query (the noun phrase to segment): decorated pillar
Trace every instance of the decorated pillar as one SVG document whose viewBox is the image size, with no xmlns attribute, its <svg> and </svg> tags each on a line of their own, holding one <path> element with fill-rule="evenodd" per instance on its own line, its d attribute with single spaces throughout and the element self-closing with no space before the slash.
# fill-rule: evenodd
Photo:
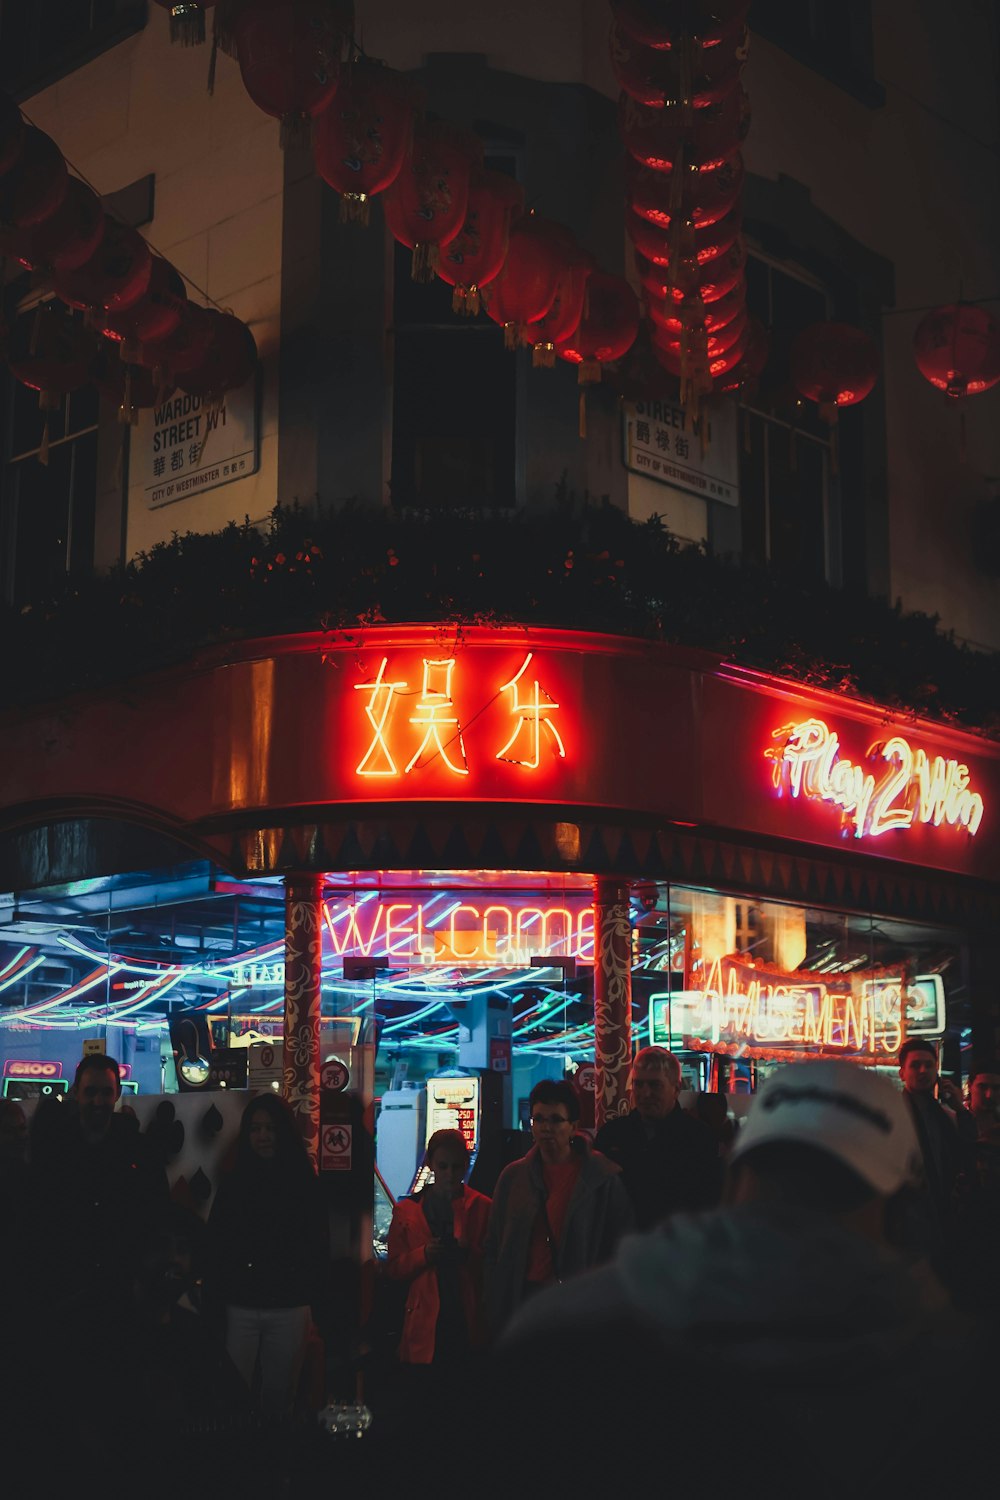
<svg viewBox="0 0 1000 1500">
<path fill-rule="evenodd" d="M 283 1097 L 291 1108 L 312 1161 L 317 1162 L 320 1119 L 320 1039 L 323 875 L 289 875 L 285 880 L 285 960 Z"/>
<path fill-rule="evenodd" d="M 600 1127 L 606 1119 L 629 1112 L 627 1080 L 631 1064 L 631 927 L 629 917 L 629 889 L 627 883 L 615 878 L 600 877 L 595 882 L 595 949 L 594 978 L 596 1089 L 596 1127 Z"/>
</svg>

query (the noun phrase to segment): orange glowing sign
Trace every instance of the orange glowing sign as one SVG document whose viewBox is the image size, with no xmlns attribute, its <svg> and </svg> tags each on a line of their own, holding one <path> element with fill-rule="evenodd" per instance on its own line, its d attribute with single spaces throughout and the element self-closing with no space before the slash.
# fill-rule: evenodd
<svg viewBox="0 0 1000 1500">
<path fill-rule="evenodd" d="M 827 801 L 840 808 L 843 827 L 852 830 L 855 837 L 876 837 L 895 829 L 906 829 L 917 823 L 965 828 L 971 837 L 978 831 L 984 814 L 983 796 L 971 788 L 968 765 L 914 748 L 898 733 L 869 747 L 865 761 L 876 765 L 872 771 L 841 756 L 839 737 L 822 719 L 812 718 L 796 723 L 788 723 L 771 732 L 777 744 L 763 752 L 773 764 L 772 774 L 774 787 L 793 796 Z"/>
<path fill-rule="evenodd" d="M 579 906 L 456 901 L 439 913 L 417 901 L 328 902 L 323 909 L 335 956 L 383 957 L 389 966 L 450 967 L 527 967 L 533 957 L 570 957 L 592 964 L 594 947 L 593 906 L 588 902 Z"/>
<path fill-rule="evenodd" d="M 368 695 L 363 709 L 372 736 L 354 774 L 364 777 L 394 777 L 411 774 L 435 761 L 454 776 L 468 776 L 470 771 L 463 727 L 454 703 L 453 686 L 456 658 L 423 658 L 419 690 L 406 679 L 389 674 L 389 657 L 382 657 L 375 680 L 354 684 L 354 691 Z M 539 769 L 543 735 L 555 757 L 566 758 L 565 746 L 553 719 L 560 706 L 545 690 L 537 679 L 523 680 L 534 654 L 529 651 L 515 675 L 496 687 L 494 696 L 510 694 L 510 714 L 515 723 L 506 743 L 494 755 L 494 759 L 531 770 Z M 400 710 L 399 701 L 409 699 L 410 713 Z"/>
<path fill-rule="evenodd" d="M 55 1061 L 36 1061 L 8 1059 L 4 1065 L 4 1075 L 9 1077 L 39 1079 L 57 1079 L 62 1077 L 62 1064 Z"/>
</svg>

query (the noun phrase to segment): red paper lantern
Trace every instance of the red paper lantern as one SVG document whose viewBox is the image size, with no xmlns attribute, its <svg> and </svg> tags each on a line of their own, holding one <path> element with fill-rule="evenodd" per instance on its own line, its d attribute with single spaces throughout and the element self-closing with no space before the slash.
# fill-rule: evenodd
<svg viewBox="0 0 1000 1500">
<path fill-rule="evenodd" d="M 15 161 L 0 179 L 0 222 L 18 230 L 32 229 L 40 224 L 57 210 L 67 194 L 69 178 L 65 161 L 59 149 L 49 136 L 32 126 L 25 126 L 20 150 Z"/>
<path fill-rule="evenodd" d="M 420 283 L 432 279 L 438 265 L 441 249 L 458 235 L 465 221 L 472 173 L 482 164 L 482 141 L 470 131 L 439 121 L 416 127 L 411 156 L 384 197 L 386 224 L 396 240 L 412 250 L 412 278 Z"/>
<path fill-rule="evenodd" d="M 720 394 L 746 388 L 753 389 L 766 367 L 770 352 L 770 342 L 768 332 L 760 320 L 750 317 L 743 342 L 743 353 L 740 362 L 729 371 L 718 375 L 714 378 L 714 389 Z"/>
<path fill-rule="evenodd" d="M 955 399 L 985 391 L 1000 382 L 1000 326 L 987 310 L 979 305 L 959 303 L 940 307 L 928 313 L 919 324 L 914 337 L 915 359 L 921 374 L 935 387 Z"/>
<path fill-rule="evenodd" d="M 578 366 L 578 383 L 582 385 L 601 380 L 601 366 L 619 359 L 628 352 L 635 340 L 639 324 L 639 304 L 631 285 L 622 277 L 597 270 L 591 273 L 586 285 L 585 303 L 578 326 L 568 338 L 557 345 L 558 356 Z"/>
<path fill-rule="evenodd" d="M 246 324 L 231 314 L 205 309 L 205 314 L 211 325 L 211 338 L 205 354 L 195 368 L 178 375 L 177 385 L 188 394 L 199 396 L 208 407 L 220 406 L 226 393 L 245 384 L 256 368 L 257 350 L 253 336 Z"/>
<path fill-rule="evenodd" d="M 740 201 L 744 179 L 743 157 L 738 149 L 727 155 L 717 170 L 702 172 L 692 167 L 683 171 L 680 182 L 675 186 L 672 173 L 662 173 L 640 165 L 630 156 L 626 158 L 626 193 L 630 205 L 639 216 L 662 228 L 668 227 L 673 213 L 690 220 L 700 229 L 714 223 L 725 216 Z"/>
<path fill-rule="evenodd" d="M 155 371 L 166 372 L 179 376 L 195 371 L 207 357 L 214 331 L 214 326 L 210 310 L 189 301 L 184 302 L 178 324 L 171 334 L 161 339 L 143 343 L 138 350 L 137 362 Z"/>
<path fill-rule="evenodd" d="M 680 224 L 673 228 L 664 230 L 642 218 L 630 209 L 626 209 L 626 229 L 635 247 L 653 264 L 668 268 L 673 262 L 692 261 L 701 266 L 722 256 L 736 243 L 742 229 L 742 210 L 736 206 L 728 215 L 703 228 Z"/>
<path fill-rule="evenodd" d="M 130 362 L 138 362 L 142 346 L 166 339 L 177 329 L 183 315 L 187 300 L 183 279 L 170 262 L 154 253 L 148 287 L 142 298 L 125 312 L 108 316 L 102 331 L 107 337 L 122 344 L 122 357 Z"/>
<path fill-rule="evenodd" d="M 550 309 L 542 319 L 531 327 L 532 353 L 532 366 L 550 368 L 554 366 L 558 346 L 567 342 L 577 330 L 583 315 L 589 279 L 598 266 L 595 258 L 572 242 L 564 256 L 563 268 L 558 278 L 556 293 Z"/>
<path fill-rule="evenodd" d="M 748 334 L 745 326 L 736 341 L 726 350 L 712 352 L 711 348 L 693 353 L 693 362 L 696 368 L 700 359 L 704 359 L 705 384 L 701 385 L 695 383 L 694 396 L 707 394 L 713 388 L 713 383 L 737 368 L 744 356 Z M 685 366 L 684 345 L 680 342 L 659 341 L 654 331 L 654 354 L 664 369 L 684 382 L 690 377 Z M 690 397 L 682 391 L 682 399 L 687 406 Z"/>
<path fill-rule="evenodd" d="M 745 277 L 741 276 L 735 286 L 721 298 L 706 304 L 697 293 L 691 300 L 688 307 L 674 298 L 656 295 L 647 290 L 646 304 L 650 320 L 676 339 L 685 328 L 698 324 L 705 327 L 706 331 L 713 332 L 725 326 L 744 309 L 746 292 Z"/>
<path fill-rule="evenodd" d="M 244 0 L 233 23 L 233 40 L 244 85 L 253 102 L 266 113 L 281 120 L 281 145 L 308 134 L 310 121 L 330 106 L 337 88 L 341 57 L 353 23 L 353 7 L 344 0 Z"/>
<path fill-rule="evenodd" d="M 169 30 L 171 43 L 189 46 L 200 44 L 205 41 L 205 11 L 211 7 L 213 0 L 156 0 L 156 3 L 169 12 Z"/>
<path fill-rule="evenodd" d="M 690 37 L 680 46 L 669 49 L 653 48 L 631 37 L 617 25 L 611 31 L 610 48 L 612 67 L 620 87 L 636 102 L 652 108 L 663 108 L 665 104 L 685 101 L 696 109 L 718 102 L 735 88 L 740 69 L 746 57 L 746 48 L 720 45 L 705 48 L 693 43 Z"/>
<path fill-rule="evenodd" d="M 726 252 L 703 264 L 684 265 L 675 272 L 654 264 L 639 252 L 635 252 L 636 267 L 640 282 L 655 297 L 662 298 L 671 297 L 679 303 L 697 293 L 706 304 L 717 301 L 735 288 L 742 278 L 746 259 L 746 249 L 742 239 L 738 239 Z"/>
<path fill-rule="evenodd" d="M 13 252 L 23 265 L 46 274 L 77 269 L 84 264 L 96 253 L 105 232 L 105 219 L 103 207 L 97 195 L 80 179 L 70 178 L 67 185 L 67 193 L 59 207 L 38 225 L 13 237 Z"/>
<path fill-rule="evenodd" d="M 504 329 L 505 347 L 512 350 L 533 341 L 528 333 L 531 325 L 537 324 L 549 311 L 555 298 L 568 244 L 568 230 L 533 213 L 515 222 L 510 231 L 508 253 L 503 269 L 496 278 L 481 289 L 482 302 L 490 318 Z"/>
<path fill-rule="evenodd" d="M 620 96 L 618 118 L 620 134 L 629 153 L 642 164 L 656 171 L 669 172 L 680 165 L 705 171 L 718 170 L 748 131 L 750 119 L 749 103 L 742 87 L 736 86 L 723 100 L 694 111 L 679 105 L 668 105 L 658 109 L 639 104 L 624 93 Z"/>
<path fill-rule="evenodd" d="M 671 3 L 660 0 L 611 0 L 616 23 L 624 33 L 653 48 L 670 48 L 683 34 L 692 37 L 700 46 L 712 47 L 739 37 L 745 28 L 751 0 L 675 0 Z"/>
<path fill-rule="evenodd" d="M 480 286 L 494 279 L 502 269 L 507 253 L 511 224 L 523 213 L 524 193 L 519 184 L 507 174 L 481 169 L 472 176 L 464 222 L 458 234 L 440 250 L 437 272 L 440 278 L 454 288 L 452 303 L 453 311 L 474 316 L 480 309 Z"/>
<path fill-rule="evenodd" d="M 0 177 L 8 172 L 15 164 L 23 148 L 23 141 L 26 128 L 20 110 L 15 102 L 7 93 L 0 91 Z"/>
<path fill-rule="evenodd" d="M 709 359 L 715 359 L 731 350 L 744 335 L 748 325 L 748 315 L 744 306 L 727 323 L 712 331 L 703 326 L 706 343 L 706 353 Z M 654 346 L 668 350 L 679 349 L 685 330 L 682 328 L 677 336 L 653 321 L 652 336 Z"/>
<path fill-rule="evenodd" d="M 333 102 L 314 122 L 314 153 L 317 172 L 328 185 L 341 195 L 341 220 L 355 220 L 368 224 L 369 198 L 386 190 L 396 179 L 411 148 L 415 110 L 420 96 L 404 76 L 381 64 L 362 58 L 345 68 Z"/>
<path fill-rule="evenodd" d="M 152 272 L 152 255 L 148 245 L 137 231 L 105 214 L 105 229 L 97 249 L 90 259 L 76 269 L 58 271 L 53 279 L 54 290 L 63 301 L 79 309 L 120 313 L 134 306 L 146 293 Z"/>
<path fill-rule="evenodd" d="M 80 388 L 88 382 L 97 352 L 97 341 L 93 334 L 55 302 L 47 302 L 14 320 L 9 339 L 8 360 L 12 373 L 24 386 L 39 391 L 39 405 L 42 410 L 55 410 L 65 395 Z"/>
<path fill-rule="evenodd" d="M 861 329 L 841 322 L 815 323 L 802 330 L 793 341 L 789 355 L 793 384 L 800 395 L 817 404 L 823 417 L 830 422 L 836 421 L 837 408 L 859 403 L 871 392 L 877 380 L 879 368 L 878 351 L 871 337 Z"/>
</svg>

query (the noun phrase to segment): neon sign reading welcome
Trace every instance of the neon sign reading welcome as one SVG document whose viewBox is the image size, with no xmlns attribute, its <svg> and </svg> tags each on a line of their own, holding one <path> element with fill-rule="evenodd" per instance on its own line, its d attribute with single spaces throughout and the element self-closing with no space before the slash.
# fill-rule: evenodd
<svg viewBox="0 0 1000 1500">
<path fill-rule="evenodd" d="M 978 831 L 985 811 L 982 795 L 971 787 L 968 766 L 956 760 L 928 754 L 897 734 L 869 747 L 865 765 L 857 765 L 842 755 L 838 736 L 822 719 L 812 718 L 801 722 L 785 724 L 771 733 L 778 744 L 765 750 L 765 757 L 771 761 L 774 787 L 793 796 L 826 801 L 841 809 L 843 826 L 859 838 L 880 836 L 894 829 L 906 829 L 918 823 L 966 829 L 971 837 Z"/>
</svg>

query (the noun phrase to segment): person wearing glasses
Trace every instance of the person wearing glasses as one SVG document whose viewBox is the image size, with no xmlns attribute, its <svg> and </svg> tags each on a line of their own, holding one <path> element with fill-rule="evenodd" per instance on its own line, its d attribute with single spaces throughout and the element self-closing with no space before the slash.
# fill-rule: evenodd
<svg viewBox="0 0 1000 1500">
<path fill-rule="evenodd" d="M 485 1255 L 487 1313 L 493 1332 L 498 1334 L 521 1304 L 542 1289 L 609 1260 L 621 1235 L 633 1226 L 632 1209 L 616 1166 L 590 1148 L 585 1137 L 576 1133 L 579 1108 L 576 1092 L 568 1082 L 548 1079 L 537 1082 L 530 1095 L 532 1146 L 523 1160 L 512 1163 L 501 1174 L 495 1188 Z"/>
</svg>

